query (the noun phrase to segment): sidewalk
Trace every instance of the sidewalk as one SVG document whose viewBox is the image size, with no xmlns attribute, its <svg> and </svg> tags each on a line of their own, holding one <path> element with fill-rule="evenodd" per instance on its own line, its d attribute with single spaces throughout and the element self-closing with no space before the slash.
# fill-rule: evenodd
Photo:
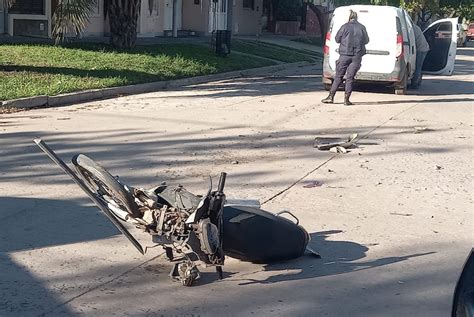
<svg viewBox="0 0 474 317">
<path fill-rule="evenodd" d="M 322 54 L 322 47 L 294 41 L 292 40 L 298 38 L 302 36 L 290 36 L 270 34 L 266 34 L 258 36 L 253 36 L 235 35 L 234 38 L 237 39 L 256 41 L 257 40 L 265 43 L 277 45 L 295 49 L 302 51 L 305 51 L 311 54 Z"/>
</svg>

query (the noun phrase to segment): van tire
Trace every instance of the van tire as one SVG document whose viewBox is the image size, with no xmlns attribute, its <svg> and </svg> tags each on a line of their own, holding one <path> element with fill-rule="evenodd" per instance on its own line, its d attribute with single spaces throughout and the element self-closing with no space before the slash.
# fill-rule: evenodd
<svg viewBox="0 0 474 317">
<path fill-rule="evenodd" d="M 323 86 L 324 84 L 324 88 L 326 91 L 330 91 L 330 90 L 332 86 L 332 84 L 324 83 Z"/>
<path fill-rule="evenodd" d="M 408 68 L 407 68 L 401 81 L 396 84 L 395 89 L 395 94 L 398 95 L 406 95 L 408 76 Z"/>
</svg>

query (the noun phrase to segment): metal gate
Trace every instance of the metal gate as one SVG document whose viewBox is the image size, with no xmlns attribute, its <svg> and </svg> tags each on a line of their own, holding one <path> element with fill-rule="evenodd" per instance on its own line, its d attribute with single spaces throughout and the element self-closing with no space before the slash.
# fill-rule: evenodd
<svg viewBox="0 0 474 317">
<path fill-rule="evenodd" d="M 209 32 L 211 33 L 217 30 L 227 30 L 227 0 L 210 0 L 209 23 Z"/>
</svg>

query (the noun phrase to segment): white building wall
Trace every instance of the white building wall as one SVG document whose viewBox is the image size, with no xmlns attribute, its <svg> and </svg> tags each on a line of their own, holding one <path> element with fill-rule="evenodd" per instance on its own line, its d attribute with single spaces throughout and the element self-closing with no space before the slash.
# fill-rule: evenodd
<svg viewBox="0 0 474 317">
<path fill-rule="evenodd" d="M 104 15 L 103 0 L 97 0 L 96 7 L 94 8 L 94 12 L 91 16 L 88 24 L 82 34 L 82 36 L 87 37 L 100 36 L 104 36 L 108 29 L 108 20 L 104 19 Z"/>
<path fill-rule="evenodd" d="M 138 24 L 138 28 L 137 32 L 139 37 L 150 37 L 159 36 L 163 35 L 164 17 L 165 11 L 164 4 L 164 0 L 155 0 L 153 1 L 141 1 L 141 7 L 139 19 Z"/>
<path fill-rule="evenodd" d="M 246 35 L 255 35 L 261 33 L 262 23 L 262 12 L 263 0 L 255 0 L 254 9 L 248 8 L 243 8 L 243 0 L 233 0 L 233 9 L 232 30 L 233 34 Z"/>
</svg>

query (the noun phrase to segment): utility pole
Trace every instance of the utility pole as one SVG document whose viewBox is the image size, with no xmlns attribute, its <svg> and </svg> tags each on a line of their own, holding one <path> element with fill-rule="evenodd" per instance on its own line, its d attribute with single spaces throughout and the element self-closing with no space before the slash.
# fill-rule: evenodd
<svg viewBox="0 0 474 317">
<path fill-rule="evenodd" d="M 172 36 L 176 38 L 177 36 L 178 38 L 177 18 L 177 13 L 178 15 L 177 8 L 177 0 L 173 0 L 172 5 Z"/>
<path fill-rule="evenodd" d="M 233 1 L 235 0 L 225 0 L 223 1 L 227 1 L 227 25 L 226 29 L 232 33 L 232 25 L 233 7 Z"/>
</svg>

